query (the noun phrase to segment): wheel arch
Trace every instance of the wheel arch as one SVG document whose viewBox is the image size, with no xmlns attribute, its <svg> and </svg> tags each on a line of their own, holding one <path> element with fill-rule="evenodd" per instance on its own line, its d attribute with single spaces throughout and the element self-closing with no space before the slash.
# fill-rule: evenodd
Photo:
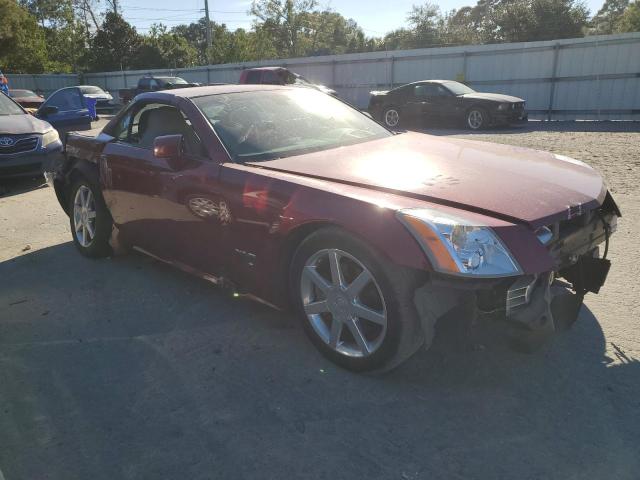
<svg viewBox="0 0 640 480">
<path fill-rule="evenodd" d="M 70 166 L 63 180 L 55 180 L 54 185 L 57 198 L 64 211 L 69 215 L 69 190 L 75 181 L 81 177 L 93 182 L 99 185 L 99 173 L 97 165 L 94 163 L 74 157 L 69 157 L 68 162 Z"/>
<path fill-rule="evenodd" d="M 278 302 L 286 301 L 282 304 L 286 305 L 290 302 L 287 293 L 289 281 L 290 266 L 299 247 L 307 238 L 319 230 L 326 228 L 334 228 L 342 231 L 354 237 L 370 247 L 373 250 L 379 253 L 381 258 L 387 263 L 397 263 L 379 242 L 373 242 L 356 230 L 338 221 L 318 220 L 313 220 L 308 222 L 301 224 L 290 230 L 286 235 L 280 249 L 279 260 L 277 265 L 279 282 L 284 289 L 278 293 Z M 399 267 L 417 270 L 425 270 L 424 266 L 420 266 L 418 261 L 412 265 L 399 263 Z"/>
<path fill-rule="evenodd" d="M 278 302 L 285 306 L 290 307 L 289 283 L 290 279 L 290 270 L 292 261 L 299 247 L 305 239 L 320 229 L 331 227 L 342 228 L 340 225 L 329 221 L 319 220 L 301 224 L 290 230 L 286 235 L 281 246 L 278 265 L 278 275 L 280 288 L 278 294 Z"/>
<path fill-rule="evenodd" d="M 464 113 L 464 118 L 465 123 L 470 112 L 470 111 L 475 109 L 480 110 L 486 114 L 487 116 L 488 123 L 492 122 L 492 117 L 489 109 L 487 105 L 481 102 L 476 102 L 472 104 L 465 108 Z"/>
</svg>

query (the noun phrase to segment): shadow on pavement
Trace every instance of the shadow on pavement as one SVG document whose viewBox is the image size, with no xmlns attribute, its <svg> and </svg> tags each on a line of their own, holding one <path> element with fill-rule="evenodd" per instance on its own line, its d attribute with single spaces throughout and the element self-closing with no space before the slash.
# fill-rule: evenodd
<svg viewBox="0 0 640 480">
<path fill-rule="evenodd" d="M 519 355 L 504 347 L 491 327 L 486 329 L 487 347 L 483 352 L 457 353 L 447 338 L 438 338 L 432 350 L 420 353 L 395 371 L 376 376 L 350 374 L 325 361 L 312 347 L 292 317 L 251 302 L 235 299 L 204 282 L 140 255 L 93 261 L 80 256 L 69 242 L 0 263 L 0 278 L 8 280 L 0 291 L 0 466 L 7 480 L 26 478 L 77 479 L 340 478 L 457 479 L 636 478 L 640 463 L 640 363 L 617 353 L 617 359 L 607 358 L 604 333 L 587 307 L 573 330 L 558 336 L 536 355 Z"/>
<path fill-rule="evenodd" d="M 46 187 L 47 186 L 42 175 L 38 175 L 30 177 L 23 177 L 11 179 L 4 179 L 0 178 L 0 198 L 4 198 L 24 193 L 28 191 Z"/>
</svg>

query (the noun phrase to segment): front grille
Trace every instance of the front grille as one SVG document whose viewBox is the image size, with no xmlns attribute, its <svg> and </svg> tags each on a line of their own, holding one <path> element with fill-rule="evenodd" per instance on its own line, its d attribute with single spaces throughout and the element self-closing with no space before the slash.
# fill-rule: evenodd
<svg viewBox="0 0 640 480">
<path fill-rule="evenodd" d="M 13 144 L 9 145 L 4 145 L 0 144 L 0 155 L 3 155 L 21 153 L 32 151 L 36 149 L 38 145 L 38 141 L 39 137 L 35 136 L 20 137 L 18 136 L 1 136 L 0 134 L 0 139 L 9 138 L 13 140 Z"/>
<path fill-rule="evenodd" d="M 515 102 L 517 103 L 512 103 L 511 108 L 515 111 L 522 111 L 524 108 L 524 102 Z"/>
<path fill-rule="evenodd" d="M 506 302 L 506 309 L 508 314 L 513 308 L 528 304 L 529 302 L 531 293 L 537 281 L 537 276 L 531 275 L 522 277 L 515 281 L 507 291 Z"/>
</svg>

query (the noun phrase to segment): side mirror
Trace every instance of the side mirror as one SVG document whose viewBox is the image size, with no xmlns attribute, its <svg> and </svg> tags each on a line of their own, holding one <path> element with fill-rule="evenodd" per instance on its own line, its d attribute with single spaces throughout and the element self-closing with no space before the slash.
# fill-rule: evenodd
<svg viewBox="0 0 640 480">
<path fill-rule="evenodd" d="M 178 169 L 182 163 L 183 157 L 183 136 L 179 134 L 171 135 L 159 136 L 154 139 L 153 150 L 155 158 L 161 159 L 165 159 L 171 168 Z"/>
<path fill-rule="evenodd" d="M 58 107 L 51 105 L 46 105 L 48 106 L 44 106 L 37 111 L 38 116 L 45 117 L 49 116 L 50 115 L 58 113 Z"/>
</svg>

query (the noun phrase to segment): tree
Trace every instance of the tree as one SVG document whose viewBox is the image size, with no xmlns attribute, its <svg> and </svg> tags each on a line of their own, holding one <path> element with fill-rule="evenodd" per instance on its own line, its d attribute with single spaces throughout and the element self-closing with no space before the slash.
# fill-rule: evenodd
<svg viewBox="0 0 640 480">
<path fill-rule="evenodd" d="M 0 64 L 6 72 L 21 73 L 43 73 L 46 63 L 46 47 L 43 34 L 38 25 L 35 17 L 13 0 L 0 0 L 0 48 Z"/>
<path fill-rule="evenodd" d="M 617 31 L 622 32 L 636 32 L 640 31 L 640 0 L 636 0 L 634 3 L 630 4 L 624 12 L 619 21 L 617 27 Z"/>
<path fill-rule="evenodd" d="M 407 21 L 411 26 L 413 41 L 413 48 L 421 48 L 441 44 L 442 40 L 441 36 L 442 32 L 442 18 L 440 14 L 440 8 L 436 5 L 428 2 L 420 6 L 413 6 L 407 17 Z"/>
<path fill-rule="evenodd" d="M 629 5 L 629 0 L 605 0 L 604 4 L 594 17 L 591 19 L 589 32 L 592 34 L 610 34 L 615 32 L 622 17 L 626 9 Z"/>
<path fill-rule="evenodd" d="M 166 26 L 159 24 L 155 24 L 151 26 L 149 34 L 142 38 L 141 44 L 136 59 L 137 68 L 181 68 L 193 66 L 197 64 L 197 52 L 195 48 L 188 43 L 187 39 L 173 32 L 168 31 Z"/>
<path fill-rule="evenodd" d="M 584 5 L 576 0 L 481 0 L 473 7 L 465 7 L 448 15 L 443 26 L 443 37 L 448 39 L 448 43 L 489 43 L 534 41 L 578 37 L 582 37 L 584 28 L 587 24 L 588 11 Z"/>
<path fill-rule="evenodd" d="M 309 26 L 309 14 L 317 5 L 317 0 L 253 0 L 250 12 L 262 22 L 261 28 L 270 34 L 279 56 L 290 57 L 300 56 L 304 54 L 303 45 L 304 41 L 303 30 Z"/>
<path fill-rule="evenodd" d="M 112 12 L 108 12 L 100 29 L 91 40 L 91 59 L 90 63 L 91 67 L 94 71 L 99 71 L 122 70 L 131 68 L 135 68 L 137 57 L 142 41 L 136 30 L 119 15 Z"/>
<path fill-rule="evenodd" d="M 46 67 L 47 71 L 64 72 L 76 72 L 86 67 L 83 63 L 87 48 L 88 28 L 82 21 L 76 6 L 76 0 L 22 0 L 21 4 L 36 18 L 46 42 L 47 56 Z"/>
</svg>

